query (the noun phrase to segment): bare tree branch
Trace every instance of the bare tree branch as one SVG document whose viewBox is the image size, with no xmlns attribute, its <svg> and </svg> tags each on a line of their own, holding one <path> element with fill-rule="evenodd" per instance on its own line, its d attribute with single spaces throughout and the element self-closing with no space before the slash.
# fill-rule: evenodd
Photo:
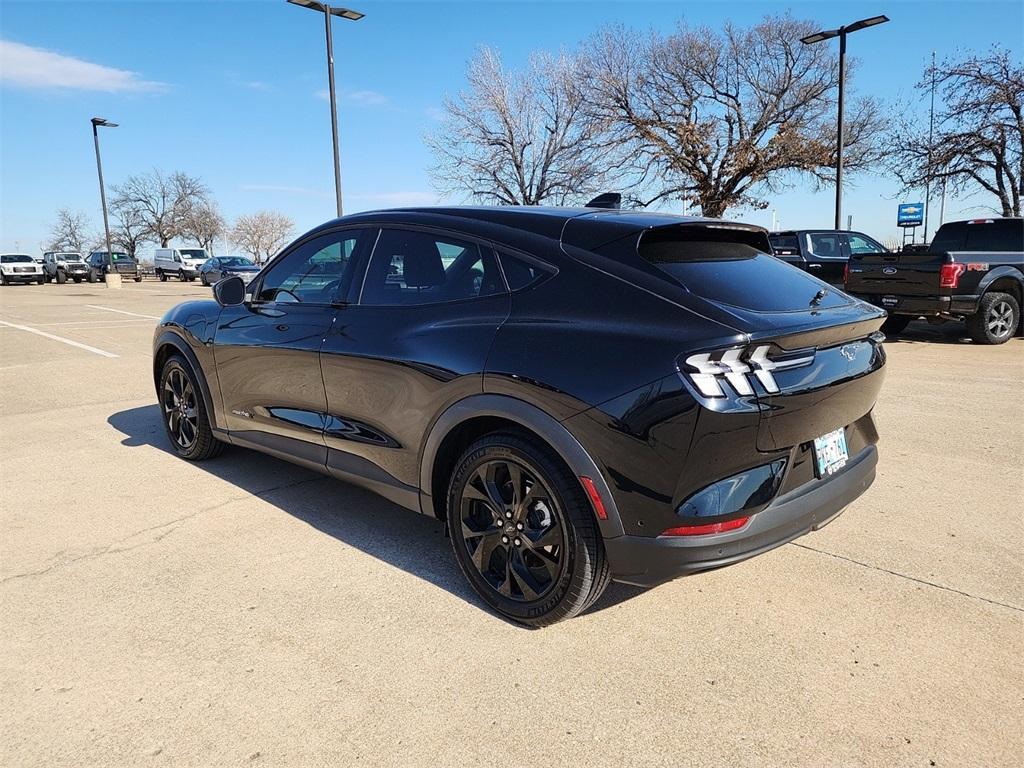
<svg viewBox="0 0 1024 768">
<path fill-rule="evenodd" d="M 275 255 L 287 242 L 294 228 L 294 222 L 282 213 L 271 211 L 261 211 L 254 214 L 241 216 L 237 220 L 231 232 L 231 240 L 244 251 L 252 256 L 258 264 L 265 262 Z"/>
</svg>

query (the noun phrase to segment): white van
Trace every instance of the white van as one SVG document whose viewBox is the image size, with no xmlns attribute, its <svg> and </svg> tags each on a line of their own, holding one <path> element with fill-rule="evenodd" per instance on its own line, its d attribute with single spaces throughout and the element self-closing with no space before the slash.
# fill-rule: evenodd
<svg viewBox="0 0 1024 768">
<path fill-rule="evenodd" d="M 169 276 L 174 276 L 183 281 L 192 281 L 197 277 L 199 268 L 209 257 L 204 248 L 157 248 L 154 253 L 154 259 L 155 273 L 160 280 L 166 281 Z"/>
</svg>

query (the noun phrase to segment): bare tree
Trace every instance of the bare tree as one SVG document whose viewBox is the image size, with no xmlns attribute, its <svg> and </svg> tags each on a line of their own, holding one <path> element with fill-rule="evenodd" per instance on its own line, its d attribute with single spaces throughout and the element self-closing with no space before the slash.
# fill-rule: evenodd
<svg viewBox="0 0 1024 768">
<path fill-rule="evenodd" d="M 1005 49 L 995 48 L 984 54 L 970 53 L 960 60 L 947 60 L 926 70 L 916 89 L 926 93 L 930 90 L 933 76 L 943 102 L 936 112 L 936 129 L 933 140 L 929 146 L 927 114 L 923 114 L 900 122 L 889 135 L 890 167 L 903 184 L 905 191 L 945 181 L 955 192 L 981 188 L 996 198 L 995 210 L 1005 216 L 1021 216 L 1024 191 L 1024 69 Z"/>
<path fill-rule="evenodd" d="M 82 252 L 89 240 L 89 235 L 87 231 L 90 225 L 88 218 L 83 212 L 73 212 L 68 209 L 60 209 L 57 213 L 57 218 L 51 230 L 47 250 L 54 251 L 62 250 Z"/>
<path fill-rule="evenodd" d="M 166 177 L 159 169 L 146 174 L 129 177 L 123 184 L 113 187 L 112 206 L 119 206 L 123 209 L 131 208 L 134 214 L 146 222 L 149 235 L 164 248 L 170 240 L 182 234 L 184 216 L 192 207 L 201 203 L 207 198 L 208 190 L 200 179 L 178 171 Z"/>
<path fill-rule="evenodd" d="M 816 24 L 786 16 L 768 17 L 747 30 L 727 24 L 723 31 L 681 25 L 674 34 L 644 36 L 620 27 L 606 28 L 584 47 L 585 68 L 590 74 L 588 100 L 599 118 L 608 125 L 617 143 L 633 156 L 649 197 L 643 204 L 669 198 L 698 204 L 704 215 L 718 217 L 734 206 L 767 207 L 764 195 L 782 189 L 803 174 L 820 182 L 834 178 L 836 136 L 835 116 L 838 75 L 837 59 L 827 46 L 802 45 L 800 38 L 818 29 Z M 880 156 L 874 140 L 881 121 L 876 101 L 864 99 L 848 101 L 844 166 L 850 172 L 867 167 Z"/>
<path fill-rule="evenodd" d="M 222 236 L 226 229 L 226 223 L 215 202 L 205 198 L 198 201 L 194 201 L 182 215 L 180 230 L 180 234 L 195 240 L 198 245 L 206 250 L 212 256 L 214 240 Z"/>
<path fill-rule="evenodd" d="M 293 221 L 282 213 L 271 211 L 261 211 L 254 214 L 240 216 L 236 221 L 231 234 L 232 241 L 247 253 L 251 255 L 258 264 L 270 259 L 274 255 L 285 245 L 294 227 Z"/>
<path fill-rule="evenodd" d="M 601 125 L 585 110 L 585 96 L 580 86 L 582 74 L 576 60 L 565 55 L 534 54 L 524 72 L 511 72 L 503 68 L 498 53 L 484 46 L 471 61 L 468 68 L 468 87 L 455 98 L 445 98 L 442 125 L 425 138 L 437 161 L 431 171 L 435 185 L 441 192 L 465 195 L 479 201 L 512 205 L 561 204 L 583 201 L 602 190 L 619 167 L 602 145 Z"/>
<path fill-rule="evenodd" d="M 123 250 L 133 258 L 138 258 L 138 250 L 141 245 L 152 240 L 151 228 L 141 209 L 137 206 L 115 199 L 111 206 L 111 236 L 112 246 Z M 105 243 L 102 248 L 106 248 Z"/>
</svg>

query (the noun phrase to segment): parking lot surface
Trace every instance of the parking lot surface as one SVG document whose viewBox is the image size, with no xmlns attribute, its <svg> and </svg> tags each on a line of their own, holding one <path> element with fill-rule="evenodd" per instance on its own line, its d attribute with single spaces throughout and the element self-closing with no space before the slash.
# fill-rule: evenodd
<svg viewBox="0 0 1024 768">
<path fill-rule="evenodd" d="M 271 765 L 1017 766 L 1021 764 L 1024 693 L 1024 404 L 1024 339 L 986 348 L 962 340 L 962 328 L 918 325 L 888 344 L 888 377 L 876 410 L 881 437 L 879 477 L 872 489 L 827 528 L 751 561 L 644 591 L 613 584 L 596 608 L 579 618 L 536 632 L 511 625 L 486 611 L 462 581 L 439 522 L 402 510 L 365 491 L 236 447 L 211 462 L 190 465 L 171 454 L 160 421 L 151 378 L 150 341 L 156 319 L 179 300 L 210 296 L 199 284 L 145 283 L 108 291 L 102 284 L 0 288 L 0 766 Z"/>
</svg>

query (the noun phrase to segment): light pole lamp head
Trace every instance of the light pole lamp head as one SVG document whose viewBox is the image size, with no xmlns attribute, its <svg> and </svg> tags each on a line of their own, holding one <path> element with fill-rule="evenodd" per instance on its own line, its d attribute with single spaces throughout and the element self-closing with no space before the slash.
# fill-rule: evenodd
<svg viewBox="0 0 1024 768">
<path fill-rule="evenodd" d="M 343 18 L 348 20 L 357 21 L 363 18 L 365 14 L 351 9 L 340 7 L 334 7 L 316 0 L 287 0 L 289 3 L 310 9 L 326 13 Z"/>
<path fill-rule="evenodd" d="M 91 120 L 92 125 L 95 127 L 112 127 L 110 128 L 118 127 L 118 124 L 109 121 L 103 118 L 94 117 Z"/>
</svg>

